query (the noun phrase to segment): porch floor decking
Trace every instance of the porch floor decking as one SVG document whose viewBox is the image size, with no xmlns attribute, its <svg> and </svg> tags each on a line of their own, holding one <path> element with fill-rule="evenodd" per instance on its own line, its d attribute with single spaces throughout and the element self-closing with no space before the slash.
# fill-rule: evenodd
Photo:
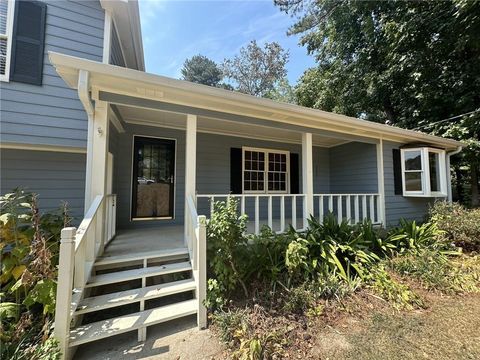
<svg viewBox="0 0 480 360">
<path fill-rule="evenodd" d="M 102 258 L 113 257 L 119 257 L 136 255 L 145 253 L 145 254 L 167 250 L 185 248 L 184 239 L 184 234 L 183 225 L 168 225 L 148 228 L 126 229 L 118 230 L 115 238 L 106 246 Z"/>
</svg>

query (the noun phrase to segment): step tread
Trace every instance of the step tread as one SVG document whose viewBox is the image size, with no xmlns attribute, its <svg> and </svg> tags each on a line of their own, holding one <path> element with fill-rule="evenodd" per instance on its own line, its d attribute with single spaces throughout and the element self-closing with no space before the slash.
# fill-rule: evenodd
<svg viewBox="0 0 480 360">
<path fill-rule="evenodd" d="M 161 307 L 130 314 L 107 320 L 92 323 L 80 326 L 74 329 L 70 333 L 70 339 L 69 346 L 75 346 L 108 337 L 138 329 L 144 327 L 172 320 L 177 318 L 194 314 L 197 312 L 197 300 L 193 299 Z"/>
<path fill-rule="evenodd" d="M 178 272 L 187 271 L 192 269 L 190 262 L 179 262 L 177 263 L 167 264 L 159 266 L 155 266 L 144 268 L 130 270 L 118 271 L 110 273 L 97 275 L 92 277 L 85 287 L 91 287 L 104 285 L 126 281 L 147 277 L 163 275 Z"/>
<path fill-rule="evenodd" d="M 176 248 L 163 250 L 152 252 L 147 252 L 131 254 L 124 255 L 104 256 L 98 258 L 95 263 L 95 266 L 108 265 L 125 262 L 142 260 L 145 259 L 150 259 L 166 257 L 182 255 L 188 255 L 188 248 Z"/>
<path fill-rule="evenodd" d="M 129 290 L 86 298 L 81 301 L 77 308 L 75 315 L 78 315 L 110 308 L 125 305 L 143 300 L 147 300 L 160 297 L 188 291 L 196 289 L 195 281 L 192 279 L 186 279 L 167 283 Z"/>
</svg>

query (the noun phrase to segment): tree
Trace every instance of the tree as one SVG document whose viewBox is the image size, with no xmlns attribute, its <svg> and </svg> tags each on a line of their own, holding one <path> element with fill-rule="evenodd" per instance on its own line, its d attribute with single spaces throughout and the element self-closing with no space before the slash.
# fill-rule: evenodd
<svg viewBox="0 0 480 360">
<path fill-rule="evenodd" d="M 294 88 L 291 86 L 287 78 L 283 78 L 275 83 L 273 89 L 267 92 L 264 97 L 280 102 L 296 104 L 296 100 Z"/>
<path fill-rule="evenodd" d="M 192 57 L 192 58 L 185 60 L 183 67 L 181 71 L 183 80 L 185 80 L 210 86 L 219 86 L 222 79 L 223 78 L 221 70 L 215 62 L 205 56 L 199 54 Z"/>
<path fill-rule="evenodd" d="M 290 29 L 288 33 L 301 35 L 301 42 L 317 60 L 317 67 L 307 70 L 299 81 L 296 94 L 298 102 L 302 105 L 364 118 L 374 121 L 383 122 L 387 120 L 394 125 L 414 129 L 419 128 L 439 135 L 452 136 L 467 143 L 467 147 L 453 164 L 458 172 L 466 166 L 471 183 L 472 205 L 478 205 L 478 181 L 480 150 L 480 129 L 474 125 L 480 123 L 480 111 L 472 114 L 468 117 L 458 117 L 435 125 L 438 121 L 479 109 L 480 98 L 480 2 L 464 0 L 434 1 L 409 1 L 275 0 L 276 5 L 282 10 L 298 18 L 296 22 Z"/>
<path fill-rule="evenodd" d="M 268 43 L 264 43 L 263 50 L 254 39 L 247 46 L 240 49 L 240 53 L 232 59 L 225 59 L 222 67 L 225 76 L 231 79 L 235 83 L 237 91 L 256 96 L 263 96 L 274 89 L 275 84 L 286 76 L 286 71 L 285 66 L 289 57 L 288 51 L 285 51 L 277 42 Z"/>
</svg>

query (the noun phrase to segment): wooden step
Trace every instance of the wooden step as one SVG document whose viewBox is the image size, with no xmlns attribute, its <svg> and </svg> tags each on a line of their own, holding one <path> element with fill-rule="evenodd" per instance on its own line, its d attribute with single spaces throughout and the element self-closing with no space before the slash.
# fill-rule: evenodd
<svg viewBox="0 0 480 360">
<path fill-rule="evenodd" d="M 115 283 L 144 278 L 169 274 L 172 273 L 187 271 L 191 270 L 191 264 L 188 262 L 178 262 L 180 263 L 167 264 L 159 266 L 155 266 L 144 268 L 123 271 L 119 271 L 110 273 L 93 276 L 89 282 L 85 286 L 85 288 L 105 285 Z"/>
<path fill-rule="evenodd" d="M 76 346 L 93 341 L 135 330 L 140 328 L 157 324 L 197 313 L 197 300 L 193 299 L 157 308 L 122 316 L 112 319 L 101 321 L 80 326 L 74 329 L 70 333 L 70 339 L 69 346 Z"/>
<path fill-rule="evenodd" d="M 147 300 L 184 292 L 195 290 L 196 287 L 194 279 L 188 279 L 186 280 L 176 281 L 168 283 L 150 286 L 148 287 L 129 290 L 103 295 L 83 299 L 78 306 L 75 315 L 83 314 L 128 304 L 138 302 L 142 300 Z"/>
<path fill-rule="evenodd" d="M 187 248 L 176 248 L 172 249 L 168 249 L 154 252 L 147 252 L 124 255 L 110 256 L 103 256 L 98 258 L 95 263 L 95 266 L 99 266 L 117 264 L 126 262 L 154 259 L 161 259 L 165 258 L 169 260 L 170 258 L 174 258 L 180 256 L 184 256 L 186 257 L 189 253 Z"/>
</svg>

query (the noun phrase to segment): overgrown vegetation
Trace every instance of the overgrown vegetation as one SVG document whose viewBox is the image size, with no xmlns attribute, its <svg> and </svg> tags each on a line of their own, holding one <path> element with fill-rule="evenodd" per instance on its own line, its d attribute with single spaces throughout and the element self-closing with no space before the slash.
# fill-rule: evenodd
<svg viewBox="0 0 480 360">
<path fill-rule="evenodd" d="M 63 204 L 60 211 L 40 215 L 37 195 L 18 190 L 0 197 L 1 214 L 0 218 L 1 284 L 0 297 L 1 295 L 0 314 L 1 321 L 0 336 L 1 359 L 59 359 L 59 354 L 55 339 L 50 337 L 55 308 L 56 284 L 60 230 L 70 222 L 66 204 Z"/>
<path fill-rule="evenodd" d="M 258 236 L 245 235 L 246 218 L 238 215 L 236 199 L 231 198 L 227 201 L 214 203 L 214 214 L 207 226 L 207 232 L 210 268 L 209 293 L 207 304 L 213 313 L 213 320 L 223 340 L 233 349 L 232 357 L 242 359 L 258 359 L 279 357 L 307 331 L 310 319 L 329 316 L 331 309 L 342 308 L 343 304 L 351 295 L 359 292 L 385 301 L 398 310 L 409 310 L 428 306 L 412 284 L 415 280 L 426 291 L 433 290 L 451 294 L 479 291 L 480 275 L 480 262 L 478 257 L 462 255 L 460 249 L 456 247 L 439 216 L 448 217 L 447 211 L 458 211 L 456 206 L 436 205 L 429 222 L 418 224 L 414 221 L 402 221 L 399 227 L 387 231 L 376 228 L 368 221 L 353 226 L 344 221 L 339 223 L 332 214 L 327 214 L 322 223 L 311 217 L 306 232 L 296 232 L 292 229 L 278 235 L 265 226 Z M 459 225 L 455 236 L 465 236 L 464 243 L 472 230 L 468 223 Z"/>
</svg>

